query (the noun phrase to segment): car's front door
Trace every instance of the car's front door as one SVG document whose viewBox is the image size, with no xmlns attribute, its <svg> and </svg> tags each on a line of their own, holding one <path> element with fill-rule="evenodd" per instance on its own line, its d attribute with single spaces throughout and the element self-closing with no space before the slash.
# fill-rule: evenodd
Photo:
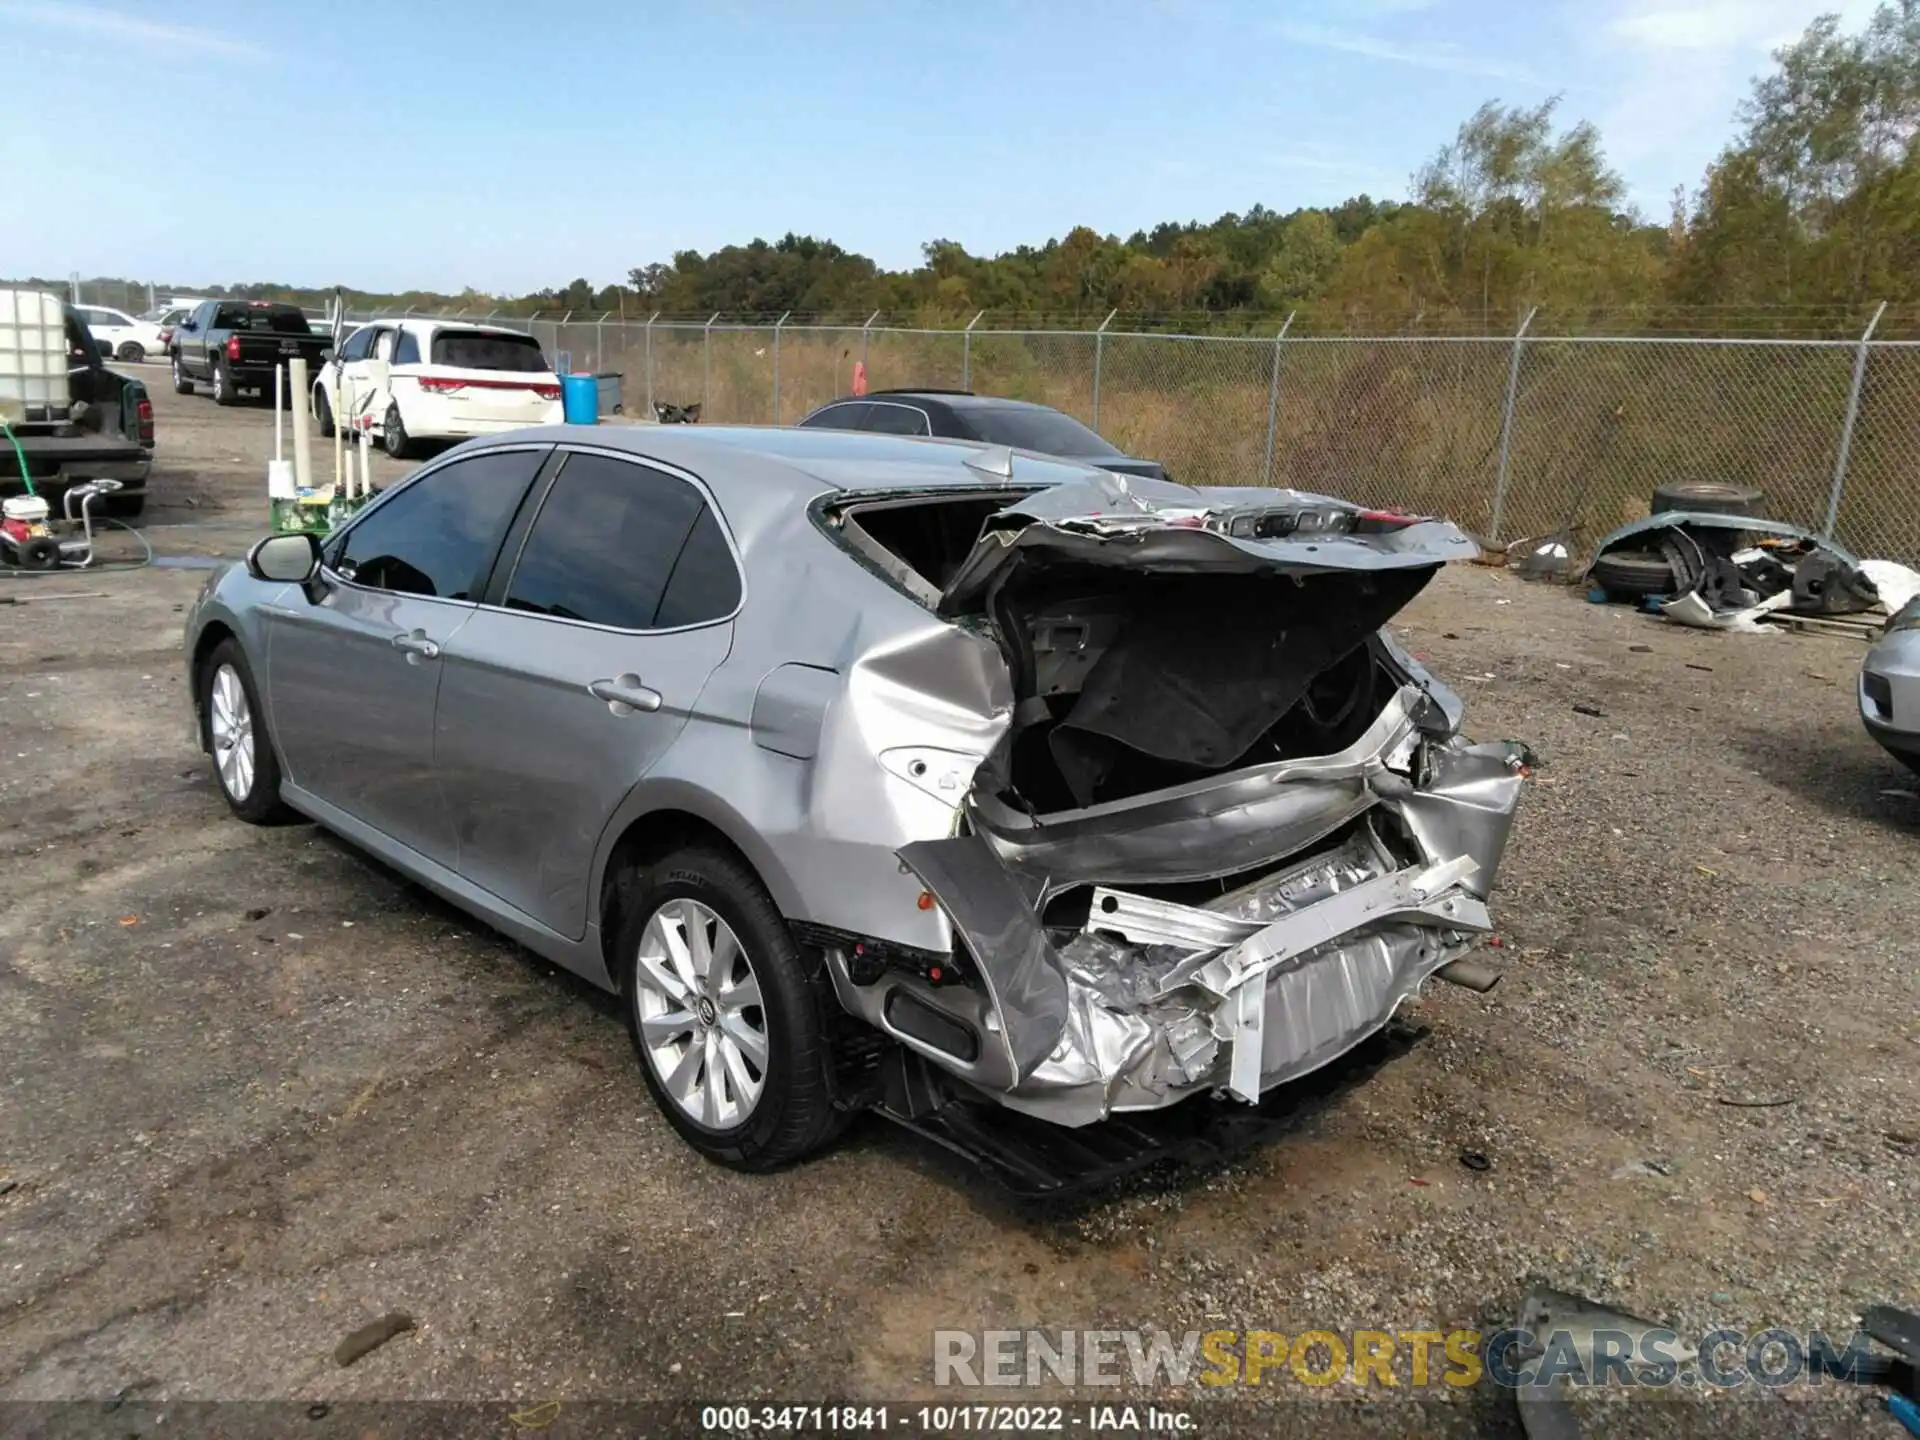
<svg viewBox="0 0 1920 1440">
<path fill-rule="evenodd" d="M 452 830 L 433 764 L 433 712 L 442 672 L 441 651 L 471 618 L 505 533 L 549 450 L 546 446 L 523 446 L 462 457 L 424 473 L 371 507 L 327 546 L 320 578 L 309 592 L 293 586 L 269 609 L 267 667 L 270 719 L 291 784 L 430 858 L 449 865 L 454 861 Z"/>
<path fill-rule="evenodd" d="M 383 416 L 384 406 L 377 406 L 377 390 L 391 354 L 394 332 L 392 326 L 371 326 L 357 333 L 349 343 L 349 352 L 342 367 L 343 413 L 352 428 L 362 428 L 367 417 L 377 424 Z"/>
<path fill-rule="evenodd" d="M 597 451 L 567 453 L 510 564 L 504 555 L 484 607 L 442 649 L 443 678 L 436 714 L 435 765 L 445 787 L 463 875 L 562 935 L 579 937 L 587 924 L 589 871 L 597 844 L 621 799 L 687 725 L 710 675 L 728 653 L 742 582 L 731 544 L 707 495 L 687 478 Z"/>
</svg>

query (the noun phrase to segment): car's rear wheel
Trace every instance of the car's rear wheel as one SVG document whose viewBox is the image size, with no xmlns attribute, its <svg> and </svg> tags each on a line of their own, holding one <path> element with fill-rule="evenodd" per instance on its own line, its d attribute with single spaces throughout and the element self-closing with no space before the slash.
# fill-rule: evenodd
<svg viewBox="0 0 1920 1440">
<path fill-rule="evenodd" d="M 194 384 L 184 369 L 181 358 L 175 354 L 171 359 L 173 388 L 176 394 L 189 395 L 194 394 Z"/>
<path fill-rule="evenodd" d="M 251 670 L 239 643 L 231 637 L 218 643 L 199 670 L 200 706 L 217 782 L 233 813 L 252 824 L 267 824 L 286 818 L 292 813 L 280 799 L 281 773 Z"/>
<path fill-rule="evenodd" d="M 227 406 L 235 404 L 239 398 L 226 363 L 223 359 L 215 362 L 213 373 L 213 397 L 217 405 Z"/>
<path fill-rule="evenodd" d="M 411 453 L 412 445 L 397 403 L 390 403 L 384 418 L 382 428 L 382 444 L 385 451 L 391 458 L 404 459 Z"/>
<path fill-rule="evenodd" d="M 619 882 L 613 936 L 629 1023 L 647 1086 L 666 1118 L 687 1142 L 710 1159 L 746 1171 L 764 1171 L 802 1158 L 830 1140 L 845 1120 L 830 1098 L 826 1015 L 833 1002 L 824 969 L 798 949 L 771 898 L 746 864 L 719 849 L 695 846 L 625 874 Z"/>
<path fill-rule="evenodd" d="M 142 362 L 145 358 L 145 350 L 138 342 L 127 342 L 120 346 L 118 353 L 118 358 L 123 361 L 133 363 Z"/>
</svg>

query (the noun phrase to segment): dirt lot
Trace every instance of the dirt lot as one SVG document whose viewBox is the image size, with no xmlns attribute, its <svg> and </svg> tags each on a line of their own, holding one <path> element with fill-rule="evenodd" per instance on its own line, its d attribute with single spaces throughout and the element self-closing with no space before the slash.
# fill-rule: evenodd
<svg viewBox="0 0 1920 1440">
<path fill-rule="evenodd" d="M 105 595 L 0 609 L 0 1055 L 0 1398 L 682 1400 L 956 1397 L 931 1385 L 934 1329 L 1498 1329 L 1536 1276 L 1689 1329 L 1848 1329 L 1868 1302 L 1920 1305 L 1920 1022 L 1914 971 L 1920 925 L 1920 808 L 1913 781 L 1862 735 L 1851 698 L 1860 645 L 1834 638 L 1704 636 L 1471 567 L 1447 572 L 1395 627 L 1466 695 L 1473 734 L 1530 739 L 1543 757 L 1495 896 L 1509 976 L 1490 997 L 1437 986 L 1412 1017 L 1429 1029 L 1412 1050 L 1236 1165 L 1063 1208 L 1023 1208 L 907 1134 L 869 1122 L 815 1164 L 751 1179 L 703 1164 L 651 1109 L 615 1006 L 310 826 L 257 830 L 231 820 L 189 735 L 178 628 L 204 569 L 156 567 L 35 585 Z M 222 411 L 157 387 L 161 451 L 146 528 L 161 558 L 238 555 L 261 526 L 270 410 Z M 1727 1433 L 1898 1433 L 1873 1396 L 1780 1393 L 1705 1407 Z M 1325 1430 L 1327 1401 L 1388 1398 L 1349 1386 L 1314 1391 L 1284 1383 L 1172 1396 L 1215 1421 Z M 1510 1398 L 1484 1385 L 1429 1416 L 1428 1430 L 1512 1432 Z M 394 1309 L 419 1326 L 345 1370 L 331 1356 L 342 1335 Z M 1346 1404 L 1342 1420 L 1398 1432 L 1404 1410 Z"/>
</svg>

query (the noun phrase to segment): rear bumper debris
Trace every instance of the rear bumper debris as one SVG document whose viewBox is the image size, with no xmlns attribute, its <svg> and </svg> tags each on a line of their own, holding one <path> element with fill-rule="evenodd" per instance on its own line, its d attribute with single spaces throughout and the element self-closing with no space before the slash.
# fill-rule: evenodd
<svg viewBox="0 0 1920 1440">
<path fill-rule="evenodd" d="M 899 854 L 945 911 L 970 955 L 977 983 L 914 996 L 958 1017 L 980 1042 L 968 1060 L 931 1046 L 888 1023 L 890 983 L 840 989 L 849 1006 L 964 1081 L 1006 1105 L 1061 1125 L 1084 1126 L 1116 1112 L 1152 1110 L 1215 1091 L 1246 1101 L 1328 1064 L 1383 1027 L 1435 972 L 1461 958 L 1490 927 L 1484 901 L 1510 830 L 1528 755 L 1517 742 L 1476 746 L 1421 731 L 1434 710 L 1422 689 L 1404 686 L 1362 737 L 1340 754 L 1279 762 L 1133 803 L 1100 806 L 1058 823 L 996 830 L 993 817 L 975 811 L 973 833 L 904 847 Z M 1201 906 L 1178 904 L 1126 887 L 1250 873 L 1261 877 Z M 1049 898 L 1091 884 L 1086 923 L 1070 934 L 1042 923 Z M 1167 845 L 1186 828 L 1202 845 Z"/>
</svg>

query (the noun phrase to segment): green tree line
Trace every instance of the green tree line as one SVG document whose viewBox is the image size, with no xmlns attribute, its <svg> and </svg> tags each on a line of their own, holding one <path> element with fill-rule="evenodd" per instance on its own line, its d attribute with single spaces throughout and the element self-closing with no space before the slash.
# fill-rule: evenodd
<svg viewBox="0 0 1920 1440">
<path fill-rule="evenodd" d="M 1693 192 L 1677 192 L 1667 217 L 1636 213 L 1592 123 L 1564 123 L 1558 99 L 1527 107 L 1488 101 L 1416 173 L 1404 203 L 1359 195 L 1336 206 L 1279 212 L 1260 205 L 1207 222 L 1165 223 L 1123 238 L 1086 228 L 989 258 L 944 238 L 926 243 L 919 266 L 894 272 L 827 239 L 791 234 L 635 267 L 621 284 L 596 286 L 584 278 L 526 295 L 350 292 L 354 305 L 703 319 L 712 314 L 854 321 L 878 310 L 893 322 L 951 325 L 988 310 L 996 323 L 1089 324 L 1116 310 L 1130 327 L 1262 329 L 1293 313 L 1300 327 L 1376 330 L 1421 326 L 1505 330 L 1531 308 L 1559 334 L 1600 327 L 1852 331 L 1875 302 L 1920 303 L 1920 0 L 1886 0 L 1857 32 L 1826 15 L 1778 53 L 1738 110 L 1735 135 Z M 253 283 L 223 293 L 320 303 L 324 292 Z"/>
</svg>

